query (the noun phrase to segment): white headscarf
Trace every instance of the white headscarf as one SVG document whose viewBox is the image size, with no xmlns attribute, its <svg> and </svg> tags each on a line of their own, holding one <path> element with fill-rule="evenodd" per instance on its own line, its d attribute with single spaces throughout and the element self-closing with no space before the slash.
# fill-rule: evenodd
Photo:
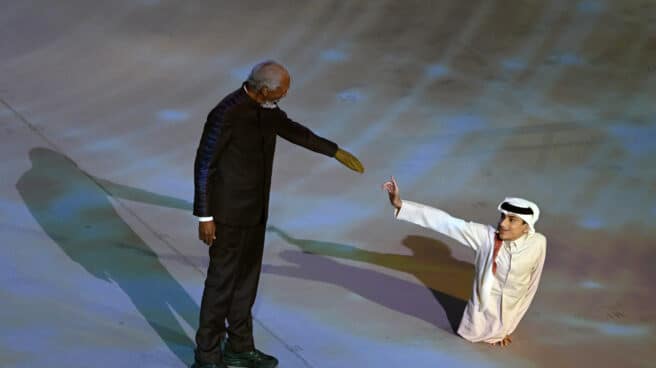
<svg viewBox="0 0 656 368">
<path fill-rule="evenodd" d="M 524 220 L 529 226 L 529 235 L 535 234 L 535 223 L 538 221 L 540 213 L 539 207 L 533 202 L 521 198 L 511 197 L 506 197 L 497 207 L 500 212 L 506 214 L 512 214 Z"/>
</svg>

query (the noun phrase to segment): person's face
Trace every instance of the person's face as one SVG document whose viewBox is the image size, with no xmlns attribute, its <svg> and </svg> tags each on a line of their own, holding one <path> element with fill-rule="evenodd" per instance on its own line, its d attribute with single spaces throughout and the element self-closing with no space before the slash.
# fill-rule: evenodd
<svg viewBox="0 0 656 368">
<path fill-rule="evenodd" d="M 281 81 L 279 86 L 275 89 L 271 90 L 265 87 L 260 90 L 259 95 L 261 96 L 262 102 L 273 102 L 273 103 L 277 102 L 285 96 L 289 88 L 290 84 L 290 77 L 286 72 Z"/>
<path fill-rule="evenodd" d="M 505 240 L 512 241 L 517 239 L 529 232 L 529 226 L 519 217 L 515 215 L 511 214 L 506 214 L 502 213 L 497 227 L 498 232 L 500 240 Z"/>
</svg>

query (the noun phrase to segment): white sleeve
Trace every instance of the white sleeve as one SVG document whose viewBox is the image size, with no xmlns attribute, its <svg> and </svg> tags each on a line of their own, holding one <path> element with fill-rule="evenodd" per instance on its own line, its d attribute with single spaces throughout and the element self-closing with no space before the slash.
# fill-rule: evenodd
<svg viewBox="0 0 656 368">
<path fill-rule="evenodd" d="M 411 201 L 403 200 L 401 208 L 396 214 L 396 219 L 407 221 L 423 227 L 431 229 L 445 235 L 478 252 L 482 245 L 489 242 L 490 227 L 486 225 L 466 221 L 456 218 L 441 210 Z"/>
<path fill-rule="evenodd" d="M 211 216 L 207 216 L 209 217 L 198 217 L 199 222 L 204 222 L 213 221 L 213 217 Z"/>
<path fill-rule="evenodd" d="M 542 244 L 542 249 L 536 261 L 537 265 L 530 278 L 528 289 L 515 308 L 514 317 L 507 326 L 506 333 L 508 335 L 514 331 L 526 313 L 537 291 L 544 264 L 546 252 L 546 239 Z"/>
</svg>

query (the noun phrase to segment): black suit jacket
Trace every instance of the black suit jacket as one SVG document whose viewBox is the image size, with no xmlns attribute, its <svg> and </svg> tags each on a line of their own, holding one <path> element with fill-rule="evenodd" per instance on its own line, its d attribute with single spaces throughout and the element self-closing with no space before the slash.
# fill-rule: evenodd
<svg viewBox="0 0 656 368">
<path fill-rule="evenodd" d="M 276 137 L 278 135 L 293 143 L 333 158 L 338 147 L 335 143 L 318 136 L 302 125 L 289 119 L 283 110 L 277 107 L 273 109 L 264 108 L 248 96 L 242 87 L 224 98 L 209 114 L 203 130 L 195 161 L 194 180 L 195 184 L 194 205 L 194 216 L 213 216 L 215 222 L 233 225 L 251 226 L 257 224 L 266 223 Z"/>
</svg>

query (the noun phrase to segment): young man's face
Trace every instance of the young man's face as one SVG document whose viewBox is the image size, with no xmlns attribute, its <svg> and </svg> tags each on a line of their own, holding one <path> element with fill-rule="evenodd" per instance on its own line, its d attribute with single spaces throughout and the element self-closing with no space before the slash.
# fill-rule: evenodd
<svg viewBox="0 0 656 368">
<path fill-rule="evenodd" d="M 503 240 L 513 241 L 528 233 L 529 227 L 521 218 L 515 215 L 511 214 L 506 214 L 502 213 L 497 227 L 500 239 Z"/>
</svg>

